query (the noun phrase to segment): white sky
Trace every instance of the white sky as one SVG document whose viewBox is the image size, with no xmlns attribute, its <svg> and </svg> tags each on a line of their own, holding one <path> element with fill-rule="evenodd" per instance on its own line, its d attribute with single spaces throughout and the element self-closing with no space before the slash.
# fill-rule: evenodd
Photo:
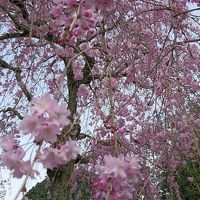
<svg viewBox="0 0 200 200">
<path fill-rule="evenodd" d="M 12 200 L 16 197 L 15 196 L 19 190 L 19 189 L 21 186 L 25 177 L 20 178 L 22 179 L 12 178 L 11 177 L 11 181 L 10 186 L 6 185 L 6 195 L 4 200 Z M 45 177 L 46 173 L 46 171 L 41 165 L 37 165 L 36 163 L 36 168 L 39 172 L 40 170 L 40 175 L 36 177 L 38 178 L 33 180 L 29 178 L 27 182 L 26 187 L 27 191 L 31 189 L 37 182 L 41 182 Z M 0 173 L 1 173 L 1 177 L 5 180 L 7 178 L 9 178 L 9 170 L 3 169 Z M 22 196 L 21 194 L 17 200 L 21 200 Z"/>
</svg>

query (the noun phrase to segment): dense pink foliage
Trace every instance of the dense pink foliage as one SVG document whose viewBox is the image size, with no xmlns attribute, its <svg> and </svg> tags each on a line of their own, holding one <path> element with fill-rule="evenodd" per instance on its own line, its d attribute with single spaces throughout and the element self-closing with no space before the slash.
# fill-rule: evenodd
<svg viewBox="0 0 200 200">
<path fill-rule="evenodd" d="M 35 162 L 42 163 L 45 168 L 53 171 L 61 166 L 67 166 L 73 162 L 73 171 L 69 179 L 73 184 L 73 191 L 78 191 L 78 180 L 84 173 L 89 175 L 85 178 L 92 188 L 91 199 L 127 200 L 144 198 L 150 200 L 161 199 L 161 174 L 165 173 L 169 190 L 178 199 L 182 199 L 176 179 L 178 169 L 186 164 L 187 160 L 194 160 L 200 157 L 199 140 L 200 117 L 199 106 L 200 84 L 199 18 L 200 4 L 199 0 L 160 0 L 156 1 L 152 0 L 49 0 L 31 0 L 21 1 L 1 0 L 0 5 L 0 73 L 1 77 L 0 84 L 0 111 L 1 117 L 0 126 L 2 138 L 0 144 L 2 151 L 0 158 L 0 164 L 12 171 L 14 177 L 20 178 L 24 175 L 33 178 L 39 174 L 34 168 Z M 31 137 L 26 146 L 22 144 L 26 137 Z M 36 149 L 35 157 L 28 151 Z M 193 183 L 194 178 L 189 175 L 188 180 Z"/>
<path fill-rule="evenodd" d="M 95 198 L 96 199 L 104 198 L 111 199 L 133 199 L 133 194 L 135 190 L 134 186 L 139 180 L 139 172 L 140 166 L 137 159 L 133 157 L 124 157 L 123 155 L 119 155 L 119 157 L 105 156 L 104 159 L 105 164 L 103 166 L 99 165 L 96 166 L 96 170 L 99 176 L 99 180 L 93 184 L 93 189 L 94 187 L 97 191 Z"/>
</svg>

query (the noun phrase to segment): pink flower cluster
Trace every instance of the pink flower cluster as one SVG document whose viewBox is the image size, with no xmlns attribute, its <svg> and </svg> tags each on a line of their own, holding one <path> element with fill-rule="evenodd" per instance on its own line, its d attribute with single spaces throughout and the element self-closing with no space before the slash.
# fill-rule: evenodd
<svg viewBox="0 0 200 200">
<path fill-rule="evenodd" d="M 93 36 L 96 32 L 96 24 L 102 20 L 102 16 L 99 13 L 97 9 L 106 10 L 110 10 L 114 7 L 115 3 L 113 0 L 88 0 L 77 2 L 79 1 L 73 0 L 69 0 L 65 1 L 55 1 L 56 5 L 52 8 L 52 12 L 54 17 L 54 21 L 53 19 L 52 24 L 53 30 L 52 28 L 51 34 L 56 35 L 59 39 L 58 43 L 61 45 L 66 44 L 74 45 L 78 38 L 79 39 L 83 39 L 88 36 Z"/>
<path fill-rule="evenodd" d="M 32 103 L 31 110 L 32 111 L 31 115 L 24 117 L 20 124 L 19 129 L 26 134 L 30 133 L 34 137 L 34 141 L 36 144 L 40 143 L 40 145 L 44 142 L 52 143 L 56 142 L 58 133 L 60 135 L 61 129 L 65 126 L 69 124 L 69 120 L 67 118 L 70 114 L 69 110 L 66 109 L 66 106 L 58 104 L 55 100 L 51 99 L 49 94 L 46 94 L 39 99 L 34 98 L 31 103 Z M 21 178 L 23 175 L 27 175 L 33 177 L 34 173 L 37 173 L 32 168 L 30 160 L 26 161 L 23 160 L 26 152 L 19 145 L 15 139 L 14 135 L 8 135 L 0 142 L 0 146 L 3 150 L 3 153 L 0 157 L 0 164 L 7 167 L 8 169 L 13 170 L 13 177 Z M 53 148 L 49 147 L 44 149 L 38 154 L 36 158 L 38 162 L 41 162 L 44 166 L 46 168 L 52 169 L 57 166 L 67 164 L 71 159 L 75 159 L 80 152 L 80 149 L 78 145 L 78 142 L 69 140 L 58 148 Z"/>
<path fill-rule="evenodd" d="M 111 9 L 115 8 L 115 1 L 113 0 L 93 0 L 94 5 L 98 8 L 104 10 L 106 10 L 110 11 Z"/>
<path fill-rule="evenodd" d="M 32 105 L 31 109 L 32 113 L 31 115 L 25 117 L 20 124 L 19 129 L 24 132 L 24 134 L 32 133 L 31 134 L 35 139 L 35 143 L 39 143 L 43 141 L 51 143 L 54 143 L 57 139 L 57 135 L 60 134 L 61 129 L 65 126 L 69 124 L 69 120 L 67 118 L 70 114 L 69 110 L 66 109 L 66 106 L 62 105 L 58 105 L 57 101 L 51 99 L 49 94 L 46 94 L 39 99 L 34 98 L 32 101 Z"/>
<path fill-rule="evenodd" d="M 4 138 L 0 143 L 0 147 L 2 148 L 4 153 L 1 155 L 0 156 L 0 164 L 4 166 L 5 166 L 12 171 L 13 171 L 13 176 L 17 178 L 21 178 L 24 175 L 31 175 L 32 178 L 33 176 L 35 171 L 32 171 L 31 169 L 31 165 L 30 161 L 25 161 L 23 160 L 25 153 L 25 152 L 22 148 L 18 146 L 13 135 L 8 135 L 4 137 Z"/>
<path fill-rule="evenodd" d="M 44 167 L 48 169 L 52 169 L 57 166 L 67 164 L 70 160 L 75 159 L 80 152 L 80 149 L 77 141 L 68 141 L 63 145 L 59 147 L 61 148 L 50 148 L 50 147 L 43 149 L 43 151 L 44 152 L 40 153 L 38 161 L 42 163 Z"/>
<path fill-rule="evenodd" d="M 133 199 L 134 188 L 135 184 L 139 181 L 139 172 L 140 166 L 137 159 L 138 158 L 121 155 L 118 157 L 113 157 L 109 155 L 104 157 L 104 165 L 99 165 L 99 163 L 96 167 L 96 170 L 99 175 L 99 180 L 93 184 L 93 188 L 97 189 L 96 190 L 96 197 L 95 195 L 96 200 L 103 199 L 117 200 L 118 199 L 123 200 Z"/>
<path fill-rule="evenodd" d="M 189 2 L 190 3 L 191 2 L 192 3 L 196 3 L 198 7 L 199 5 L 200 7 L 200 1 L 198 0 L 182 0 L 183 4 L 184 2 L 185 4 Z"/>
</svg>

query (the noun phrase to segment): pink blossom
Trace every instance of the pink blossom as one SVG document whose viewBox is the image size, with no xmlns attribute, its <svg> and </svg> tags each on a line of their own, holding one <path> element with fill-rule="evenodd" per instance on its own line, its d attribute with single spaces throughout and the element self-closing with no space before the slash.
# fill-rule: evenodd
<svg viewBox="0 0 200 200">
<path fill-rule="evenodd" d="M 70 112 L 66 107 L 65 105 L 61 105 L 59 106 L 56 102 L 56 105 L 52 106 L 51 110 L 49 110 L 49 114 L 51 122 L 55 125 L 62 127 L 64 127 L 64 126 L 69 124 L 69 121 L 67 117 L 71 116 L 70 115 Z"/>
<path fill-rule="evenodd" d="M 76 5 L 77 4 L 77 0 L 66 0 L 66 3 L 69 5 Z"/>
<path fill-rule="evenodd" d="M 75 64 L 74 62 L 73 69 L 74 78 L 77 80 L 82 80 L 83 76 L 83 71 L 82 73 L 83 65 L 81 62 L 76 62 Z"/>
<path fill-rule="evenodd" d="M 53 17 L 57 17 L 61 15 L 62 13 L 62 9 L 61 5 L 59 5 L 52 8 L 52 14 L 55 16 Z"/>
<path fill-rule="evenodd" d="M 52 169 L 57 166 L 67 164 L 70 160 L 75 159 L 80 152 L 80 149 L 78 145 L 78 142 L 74 141 L 67 141 L 67 142 L 58 149 L 59 148 L 53 148 L 49 147 L 42 150 L 44 151 L 41 153 L 40 154 L 38 161 L 42 163 L 46 169 Z"/>
<path fill-rule="evenodd" d="M 114 0 L 95 0 L 95 4 L 97 8 L 98 6 L 98 8 L 108 10 L 108 11 L 114 8 L 115 7 L 115 3 Z"/>
<path fill-rule="evenodd" d="M 97 196 L 102 197 L 104 197 L 104 193 L 109 194 L 110 199 L 116 198 L 123 199 L 131 199 L 134 197 L 132 196 L 134 189 L 134 184 L 138 183 L 139 177 L 139 172 L 140 166 L 137 159 L 138 158 L 121 155 L 118 157 L 113 157 L 109 155 L 109 156 L 105 155 L 107 156 L 104 156 L 104 163 L 103 165 L 99 165 L 99 163 L 96 167 L 96 170 L 99 175 L 99 180 L 92 186 L 96 189 L 97 193 L 96 192 Z M 110 188 L 112 188 L 111 190 L 110 192 Z"/>
<path fill-rule="evenodd" d="M 2 164 L 3 165 L 7 167 L 8 169 L 13 170 L 13 176 L 17 178 L 21 178 L 24 175 L 28 175 L 31 170 L 31 166 L 30 161 L 24 161 L 22 160 L 25 154 L 25 151 L 21 148 L 19 147 L 13 152 L 12 153 L 10 152 L 0 156 L 0 160 Z M 29 175 L 33 176 L 34 171 Z"/>
<path fill-rule="evenodd" d="M 38 143 L 39 142 L 45 141 L 46 142 L 51 142 L 51 143 L 55 142 L 57 138 L 57 134 L 59 134 L 60 133 L 59 128 L 55 124 L 50 121 L 45 119 L 45 118 L 33 115 L 31 116 L 27 116 L 24 118 L 20 124 L 19 129 L 25 133 L 26 134 L 31 133 L 31 135 L 35 137 L 35 141 Z"/>
<path fill-rule="evenodd" d="M 33 104 L 32 109 L 30 109 L 34 112 L 30 115 L 24 117 L 19 126 L 19 129 L 24 132 L 24 134 L 32 133 L 31 134 L 34 138 L 35 136 L 35 142 L 39 142 L 46 141 L 44 142 L 54 143 L 57 139 L 57 135 L 59 135 L 61 130 L 64 126 L 69 124 L 69 119 L 66 117 L 69 117 L 70 113 L 68 109 L 64 105 L 60 105 L 54 100 L 50 99 L 50 95 L 46 94 L 44 96 L 39 99 L 34 98 L 32 102 Z"/>
<path fill-rule="evenodd" d="M 122 135 L 126 134 L 125 133 L 124 129 L 120 128 L 119 127 L 118 132 Z"/>
<path fill-rule="evenodd" d="M 131 156 L 133 157 L 126 157 L 127 162 L 130 164 L 130 168 L 135 170 L 139 170 L 141 167 L 138 162 L 138 158 Z"/>
<path fill-rule="evenodd" d="M 193 182 L 194 181 L 193 177 L 189 177 L 187 178 L 189 182 Z"/>
<path fill-rule="evenodd" d="M 61 57 L 65 58 L 69 57 L 73 57 L 74 56 L 74 52 L 73 48 L 63 49 L 65 48 L 60 48 L 56 49 L 56 54 Z"/>
<path fill-rule="evenodd" d="M 47 142 L 52 143 L 56 142 L 57 138 L 57 135 L 60 134 L 59 128 L 55 125 L 51 123 L 44 123 L 39 127 L 38 127 L 37 131 L 36 131 L 31 134 L 35 137 L 35 141 L 38 143 L 43 141 Z"/>
<path fill-rule="evenodd" d="M 36 132 L 39 127 L 41 126 L 42 118 L 39 117 L 34 115 L 30 115 L 32 116 L 25 116 L 23 120 L 20 122 L 19 126 L 19 130 L 23 131 L 26 134 Z"/>
<path fill-rule="evenodd" d="M 62 156 L 66 158 L 64 159 L 67 160 L 75 159 L 80 152 L 80 147 L 78 146 L 78 142 L 76 141 L 71 140 L 65 143 L 65 144 L 61 146 L 60 151 Z"/>
<path fill-rule="evenodd" d="M 34 97 L 31 103 L 33 104 L 33 105 L 31 109 L 33 111 L 37 112 L 38 115 L 40 115 L 44 113 L 50 109 L 54 106 L 55 106 L 57 102 L 56 101 L 51 99 L 49 94 L 48 93 L 46 94 L 39 99 L 35 98 Z"/>
<path fill-rule="evenodd" d="M 12 152 L 14 149 L 14 144 L 16 143 L 15 140 L 14 135 L 6 135 L 0 142 L 0 146 L 4 151 L 8 152 Z"/>
<path fill-rule="evenodd" d="M 44 151 L 39 155 L 39 157 L 38 161 L 42 163 L 45 168 L 50 169 L 54 169 L 52 168 L 59 166 L 57 165 L 62 164 L 62 157 L 61 157 L 58 149 L 54 148 L 46 148 L 42 150 Z"/>
<path fill-rule="evenodd" d="M 97 170 L 101 175 L 102 173 L 107 174 L 113 174 L 115 178 L 116 177 L 119 176 L 123 178 L 127 177 L 126 176 L 125 169 L 126 164 L 123 156 L 117 157 L 113 157 L 109 155 L 110 156 L 105 156 L 104 159 L 105 165 L 103 166 L 99 166 L 98 165 Z"/>
</svg>

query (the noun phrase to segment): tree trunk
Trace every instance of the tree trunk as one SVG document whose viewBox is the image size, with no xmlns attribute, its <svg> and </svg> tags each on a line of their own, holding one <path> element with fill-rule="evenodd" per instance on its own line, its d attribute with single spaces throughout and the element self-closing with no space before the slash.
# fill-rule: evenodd
<svg viewBox="0 0 200 200">
<path fill-rule="evenodd" d="M 71 190 L 72 186 L 71 182 L 73 173 L 74 166 L 76 161 L 72 160 L 67 165 L 56 168 L 52 170 L 47 170 L 48 178 L 43 181 L 44 182 L 39 183 L 27 193 L 27 197 L 28 197 L 32 200 L 69 200 L 73 199 L 71 195 Z M 81 83 L 85 84 L 89 84 L 92 79 L 89 77 L 90 73 L 90 69 L 94 66 L 94 59 L 89 57 L 90 56 L 85 55 L 86 59 L 87 59 L 87 63 L 84 67 L 83 71 L 84 77 L 82 81 L 78 81 L 74 79 L 73 70 L 71 64 L 69 67 L 67 60 L 64 60 L 65 66 L 68 67 L 66 77 L 67 75 L 68 97 L 68 109 L 70 110 L 71 114 L 69 118 L 71 123 L 63 129 L 58 141 L 55 145 L 66 141 L 70 138 L 74 140 L 78 138 L 80 133 L 80 124 L 74 123 L 74 116 L 77 111 L 77 96 L 78 88 Z M 71 130 L 73 133 L 71 136 Z M 70 132 L 68 131 L 70 127 Z M 73 127 L 71 127 L 72 125 L 73 123 Z"/>
</svg>

